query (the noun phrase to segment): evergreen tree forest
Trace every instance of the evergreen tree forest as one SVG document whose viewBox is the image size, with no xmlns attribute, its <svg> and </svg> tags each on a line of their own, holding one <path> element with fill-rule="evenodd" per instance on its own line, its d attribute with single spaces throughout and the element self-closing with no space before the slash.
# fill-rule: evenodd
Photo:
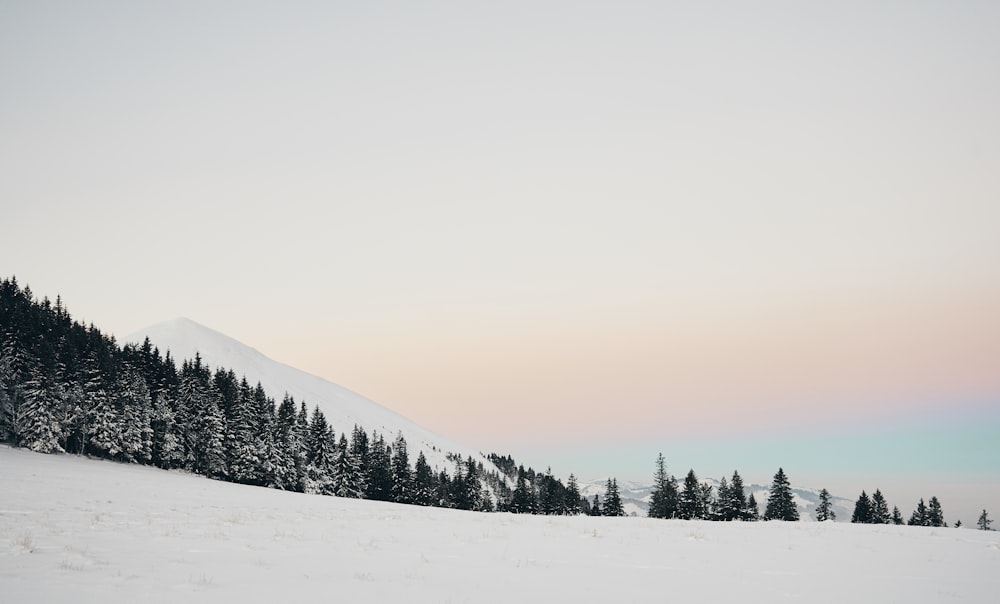
<svg viewBox="0 0 1000 604">
<path fill-rule="evenodd" d="M 181 469 L 225 481 L 292 491 L 482 511 L 505 510 L 552 514 L 575 514 L 583 511 L 578 486 L 572 474 L 566 485 L 551 475 L 525 471 L 523 501 L 517 502 L 505 478 L 472 459 L 449 456 L 452 468 L 432 470 L 422 452 L 412 462 L 404 436 L 369 433 L 357 426 L 337 434 L 318 407 L 311 409 L 287 395 L 278 403 L 267 395 L 260 384 L 253 385 L 226 368 L 209 369 L 200 358 L 177 360 L 161 352 L 148 341 L 121 346 L 93 326 L 74 321 L 60 300 L 38 299 L 13 278 L 0 281 L 0 441 L 42 453 L 64 452 L 169 469 Z M 500 468 L 512 468 L 513 459 L 492 455 Z M 504 470 L 513 481 L 519 477 Z"/>
</svg>

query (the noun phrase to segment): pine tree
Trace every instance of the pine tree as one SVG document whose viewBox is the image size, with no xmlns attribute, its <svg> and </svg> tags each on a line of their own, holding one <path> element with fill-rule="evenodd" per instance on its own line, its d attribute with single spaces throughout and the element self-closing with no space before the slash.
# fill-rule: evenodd
<svg viewBox="0 0 1000 604">
<path fill-rule="evenodd" d="M 571 473 L 568 478 L 564 498 L 564 513 L 568 515 L 576 515 L 581 513 L 581 497 L 577 480 L 574 474 Z"/>
<path fill-rule="evenodd" d="M 747 500 L 747 505 L 745 519 L 749 521 L 759 521 L 760 517 L 759 506 L 753 493 L 749 493 Z"/>
<path fill-rule="evenodd" d="M 764 520 L 772 520 L 795 521 L 799 521 L 799 514 L 795 504 L 789 481 L 784 473 L 782 468 L 780 468 L 774 477 L 764 515 Z"/>
<path fill-rule="evenodd" d="M 529 484 L 526 473 L 523 466 L 518 466 L 516 484 L 513 494 L 511 504 L 511 512 L 516 513 L 525 513 L 532 514 L 536 512 L 537 506 L 533 487 Z"/>
<path fill-rule="evenodd" d="M 888 507 L 887 502 L 878 488 L 871 498 L 871 522 L 875 524 L 889 524 L 892 520 Z"/>
<path fill-rule="evenodd" d="M 744 485 L 738 471 L 735 470 L 724 494 L 720 482 L 719 499 L 719 511 L 720 519 L 725 521 L 742 520 L 746 520 L 746 510 L 747 504 Z"/>
<path fill-rule="evenodd" d="M 593 501 L 590 507 L 590 516 L 604 516 L 603 511 L 600 500 L 599 495 L 595 494 L 593 498 Z"/>
<path fill-rule="evenodd" d="M 676 481 L 667 473 L 664 456 L 661 452 L 656 459 L 656 470 L 654 476 L 654 485 L 648 509 L 648 516 L 652 518 L 671 518 L 675 515 L 678 501 Z"/>
<path fill-rule="evenodd" d="M 820 493 L 819 496 L 820 501 L 816 509 L 816 520 L 820 522 L 827 521 L 834 521 L 836 517 L 831 500 L 831 496 L 827 489 L 823 488 Z"/>
<path fill-rule="evenodd" d="M 605 502 L 603 512 L 603 516 L 624 516 L 625 512 L 622 504 L 616 479 L 609 478 L 606 485 Z"/>
<path fill-rule="evenodd" d="M 987 510 L 983 509 L 981 514 L 978 519 L 977 526 L 980 530 L 986 531 L 993 530 L 990 528 L 992 521 L 988 516 Z"/>
<path fill-rule="evenodd" d="M 50 377 L 42 374 L 40 368 L 34 372 L 32 379 L 25 384 L 24 391 L 25 400 L 20 431 L 20 445 L 36 452 L 51 453 L 63 450 L 59 444 L 61 428 L 53 412 L 61 395 L 61 390 Z"/>
<path fill-rule="evenodd" d="M 702 493 L 700 483 L 693 469 L 690 469 L 685 479 L 683 489 L 679 495 L 678 502 L 677 517 L 684 519 L 699 519 L 704 517 L 702 506 Z"/>
<path fill-rule="evenodd" d="M 868 524 L 872 523 L 872 504 L 870 498 L 863 490 L 861 494 L 856 502 L 851 521 L 853 523 L 861 523 Z"/>
<path fill-rule="evenodd" d="M 928 505 L 927 515 L 928 525 L 934 527 L 946 527 L 947 524 L 944 520 L 942 507 L 936 496 L 932 496 Z"/>
<path fill-rule="evenodd" d="M 343 432 L 334 453 L 332 477 L 332 494 L 339 497 L 356 498 L 361 498 L 364 492 L 361 487 L 363 480 L 360 467 L 353 455 Z"/>
<path fill-rule="evenodd" d="M 392 500 L 399 503 L 411 503 L 414 498 L 412 479 L 412 472 L 409 463 L 407 445 L 402 433 L 398 433 L 393 445 L 391 463 L 392 485 Z"/>
<path fill-rule="evenodd" d="M 329 495 L 334 494 L 334 469 L 336 457 L 336 442 L 334 438 L 334 432 L 327 422 L 323 413 L 319 408 L 315 406 L 306 437 L 306 475 L 305 492 Z"/>
<path fill-rule="evenodd" d="M 423 451 L 419 451 L 417 460 L 415 464 L 413 496 L 413 503 L 424 506 L 433 505 L 435 498 L 435 488 L 434 475 L 427 461 Z"/>
<path fill-rule="evenodd" d="M 891 519 L 892 524 L 897 525 L 903 525 L 904 521 L 900 511 L 897 506 L 894 506 L 892 514 Z"/>
<path fill-rule="evenodd" d="M 915 526 L 929 526 L 929 522 L 928 511 L 923 499 L 921 498 L 916 508 L 912 514 L 908 522 L 908 525 Z"/>
<path fill-rule="evenodd" d="M 392 501 L 393 486 L 391 458 L 391 449 L 385 442 L 381 434 L 374 433 L 368 454 L 367 485 L 366 498 L 379 501 Z"/>
</svg>

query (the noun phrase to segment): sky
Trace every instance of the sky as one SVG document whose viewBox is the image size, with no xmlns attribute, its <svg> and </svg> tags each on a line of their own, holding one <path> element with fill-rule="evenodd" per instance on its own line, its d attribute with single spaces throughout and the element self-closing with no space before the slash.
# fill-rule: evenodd
<svg viewBox="0 0 1000 604">
<path fill-rule="evenodd" d="M 677 474 L 691 467 L 716 478 L 738 467 L 753 480 L 768 481 L 778 464 L 810 486 L 894 485 L 903 510 L 947 478 L 965 501 L 1000 501 L 1000 143 L 1000 8 L 995 2 L 514 2 L 499 3 L 173 2 L 0 2 L 0 272 L 51 298 L 60 294 L 74 316 L 120 336 L 167 319 L 185 315 L 280 360 L 349 387 L 444 435 L 568 474 L 646 479 L 660 450 Z"/>
</svg>

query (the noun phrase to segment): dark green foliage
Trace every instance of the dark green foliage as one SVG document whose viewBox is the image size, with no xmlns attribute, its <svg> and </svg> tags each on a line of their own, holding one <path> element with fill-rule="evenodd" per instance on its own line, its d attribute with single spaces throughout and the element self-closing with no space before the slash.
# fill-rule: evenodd
<svg viewBox="0 0 1000 604">
<path fill-rule="evenodd" d="M 510 511 L 514 513 L 535 513 L 537 509 L 537 504 L 534 491 L 530 484 L 526 473 L 523 466 L 518 467 L 516 483 L 512 498 Z"/>
<path fill-rule="evenodd" d="M 856 502 L 851 521 L 853 523 L 859 523 L 868 524 L 872 523 L 872 506 L 870 498 L 863 490 L 861 494 Z"/>
<path fill-rule="evenodd" d="M 625 514 L 620 495 L 616 479 L 609 478 L 606 485 L 606 489 L 604 501 L 603 516 L 624 516 Z"/>
<path fill-rule="evenodd" d="M 678 499 L 677 484 L 676 479 L 667 472 L 664 458 L 661 452 L 657 457 L 653 488 L 648 509 L 648 516 L 652 518 L 672 518 L 677 514 Z"/>
<path fill-rule="evenodd" d="M 888 507 L 887 502 L 878 488 L 871 498 L 871 507 L 870 522 L 874 524 L 889 524 L 892 520 Z"/>
<path fill-rule="evenodd" d="M 684 486 L 679 496 L 677 512 L 677 517 L 684 519 L 702 519 L 706 518 L 707 514 L 701 485 L 693 469 L 691 469 L 685 478 Z"/>
<path fill-rule="evenodd" d="M 892 513 L 891 520 L 892 524 L 897 525 L 903 525 L 904 521 L 900 511 L 897 506 L 894 506 Z"/>
<path fill-rule="evenodd" d="M 434 495 L 436 490 L 435 480 L 435 476 L 427 462 L 423 451 L 420 451 L 415 465 L 412 498 L 412 503 L 424 506 L 429 506 L 435 503 Z"/>
<path fill-rule="evenodd" d="M 816 510 L 816 520 L 821 522 L 826 521 L 833 521 L 836 519 L 836 515 L 833 509 L 831 501 L 831 495 L 824 487 L 819 494 L 820 500 Z"/>
<path fill-rule="evenodd" d="M 983 509 L 981 514 L 978 519 L 977 523 L 977 527 L 981 530 L 987 531 L 991 529 L 992 520 L 988 516 L 987 510 Z"/>
<path fill-rule="evenodd" d="M 603 516 L 603 509 L 601 505 L 600 499 L 598 494 L 594 494 L 593 501 L 590 507 L 590 516 Z"/>
<path fill-rule="evenodd" d="M 907 524 L 911 526 L 929 526 L 929 522 L 928 511 L 923 499 L 921 498 L 918 503 Z"/>
<path fill-rule="evenodd" d="M 412 471 L 410 467 L 406 441 L 400 432 L 395 439 L 392 450 L 391 468 L 392 482 L 392 500 L 400 503 L 411 503 L 413 498 L 413 480 Z"/>
<path fill-rule="evenodd" d="M 753 493 L 748 496 L 745 519 L 749 521 L 758 521 L 761 519 L 758 504 Z"/>
<path fill-rule="evenodd" d="M 795 504 L 789 481 L 782 468 L 780 468 L 774 477 L 765 511 L 764 520 L 799 521 L 799 514 Z"/>
</svg>

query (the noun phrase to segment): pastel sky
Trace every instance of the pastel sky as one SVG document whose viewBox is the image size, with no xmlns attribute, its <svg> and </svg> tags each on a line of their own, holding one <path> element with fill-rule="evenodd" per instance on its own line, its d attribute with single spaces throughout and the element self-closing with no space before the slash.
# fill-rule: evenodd
<svg viewBox="0 0 1000 604">
<path fill-rule="evenodd" d="M 1000 508 L 1000 101 L 1000 4 L 993 2 L 370 2 L 4 2 L 0 8 L 0 275 L 15 275 L 41 296 L 61 294 L 75 316 L 120 335 L 175 316 L 188 316 L 279 359 L 358 391 L 445 435 L 567 474 L 647 479 L 661 449 L 677 474 L 691 467 L 716 478 L 738 466 L 751 480 L 768 481 L 779 464 L 806 486 L 842 485 L 845 497 L 893 483 L 904 511 L 955 472 L 964 506 Z"/>
</svg>

